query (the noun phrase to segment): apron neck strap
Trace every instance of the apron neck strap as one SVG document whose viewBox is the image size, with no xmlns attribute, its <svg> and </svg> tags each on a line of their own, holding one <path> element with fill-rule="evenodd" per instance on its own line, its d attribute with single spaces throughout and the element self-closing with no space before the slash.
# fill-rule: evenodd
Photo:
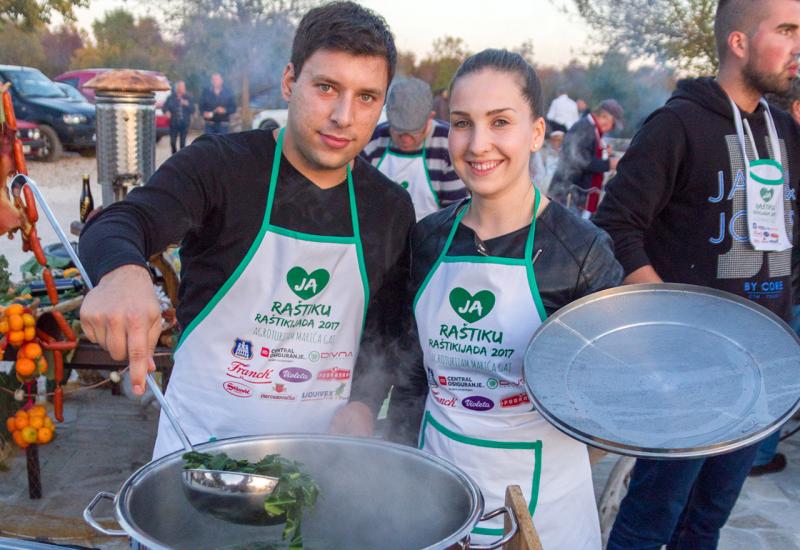
<svg viewBox="0 0 800 550">
<path fill-rule="evenodd" d="M 269 186 L 267 203 L 265 216 L 267 225 L 270 224 L 275 192 L 277 186 L 280 163 L 282 153 L 285 128 L 281 128 L 279 131 L 274 154 Z M 351 170 L 349 164 L 346 167 L 350 212 L 354 236 L 358 237 L 360 232 L 355 197 L 354 187 Z"/>
<path fill-rule="evenodd" d="M 534 206 L 534 210 L 530 228 L 526 241 L 525 252 L 525 260 L 527 264 L 531 264 L 532 258 L 533 242 L 534 238 L 537 215 L 541 195 L 539 189 L 534 186 L 535 195 Z M 462 219 L 469 209 L 471 205 L 471 199 L 458 213 L 454 221 L 444 246 L 440 254 L 439 261 L 443 260 L 449 250 L 457 230 L 460 224 Z"/>
</svg>

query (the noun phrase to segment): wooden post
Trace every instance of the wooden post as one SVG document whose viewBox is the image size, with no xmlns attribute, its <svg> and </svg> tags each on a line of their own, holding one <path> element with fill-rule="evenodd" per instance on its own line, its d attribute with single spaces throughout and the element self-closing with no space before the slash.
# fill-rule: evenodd
<svg viewBox="0 0 800 550">
<path fill-rule="evenodd" d="M 38 445 L 32 444 L 26 448 L 26 456 L 28 480 L 29 494 L 29 499 L 39 499 L 42 497 L 41 476 L 38 452 Z"/>
<path fill-rule="evenodd" d="M 516 536 L 508 543 L 504 547 L 505 550 L 543 550 L 542 545 L 531 518 L 527 503 L 519 486 L 515 485 L 507 486 L 505 498 L 505 504 L 512 510 L 516 517 L 518 522 L 518 531 Z M 504 522 L 504 530 L 507 534 L 511 528 L 509 519 L 506 515 Z"/>
</svg>

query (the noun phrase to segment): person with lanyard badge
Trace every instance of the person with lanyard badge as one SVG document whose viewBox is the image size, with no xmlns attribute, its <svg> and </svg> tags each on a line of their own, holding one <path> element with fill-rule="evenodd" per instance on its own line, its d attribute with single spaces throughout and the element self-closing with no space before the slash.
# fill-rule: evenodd
<svg viewBox="0 0 800 550">
<path fill-rule="evenodd" d="M 720 63 L 717 76 L 681 80 L 667 103 L 650 115 L 635 136 L 607 189 L 593 221 L 613 238 L 616 255 L 626 272 L 626 284 L 667 282 L 700 285 L 728 292 L 760 305 L 788 323 L 792 318 L 793 295 L 792 280 L 792 242 L 798 233 L 796 197 L 800 181 L 800 130 L 787 113 L 770 109 L 762 96 L 788 91 L 797 78 L 800 49 L 800 2 L 781 0 L 719 0 L 715 16 L 714 33 Z M 608 550 L 656 550 L 665 546 L 670 550 L 712 550 L 718 547 L 721 531 L 735 505 L 760 443 L 712 457 L 682 460 L 637 459 L 608 540 Z M 729 359 L 722 354 L 718 360 L 724 365 Z"/>
<path fill-rule="evenodd" d="M 386 105 L 387 122 L 378 126 L 361 155 L 388 177 L 408 191 L 414 204 L 417 221 L 443 207 L 463 199 L 468 194 L 454 170 L 447 149 L 448 123 L 434 119 L 433 98 L 430 86 L 418 78 L 406 78 L 394 82 L 389 90 Z"/>
<path fill-rule="evenodd" d="M 620 284 L 623 271 L 614 258 L 610 239 L 605 233 L 543 196 L 533 185 L 528 170 L 529 155 L 542 147 L 545 133 L 540 82 L 535 72 L 520 55 L 503 50 L 486 50 L 463 61 L 451 84 L 451 126 L 449 145 L 455 167 L 472 196 L 417 223 L 411 237 L 413 313 L 421 356 L 397 377 L 389 412 L 391 440 L 410 442 L 418 435 L 419 448 L 455 463 L 478 482 L 489 509 L 502 505 L 507 485 L 521 485 L 544 548 L 599 549 L 601 542 L 587 449 L 551 426 L 534 410 L 523 379 L 523 357 L 530 338 L 549 314 L 582 296 Z M 502 532 L 502 519 L 477 526 L 471 540 L 483 541 Z"/>
<path fill-rule="evenodd" d="M 396 297 L 401 295 L 408 267 L 407 238 L 415 219 L 409 195 L 357 156 L 373 132 L 397 60 L 393 37 L 380 16 L 352 2 L 335 2 L 310 10 L 300 21 L 282 81 L 283 96 L 288 102 L 288 120 L 284 129 L 202 137 L 164 162 L 148 183 L 89 222 L 81 239 L 81 254 L 93 279 L 100 282 L 83 302 L 82 323 L 88 337 L 106 347 L 115 359 L 130 359 L 133 389 L 141 394 L 146 370 L 153 370 L 152 352 L 160 331 L 160 312 L 144 260 L 171 242 L 182 242 L 181 300 L 177 313 L 183 332 L 174 357 L 175 365 L 166 395 L 191 443 L 244 435 L 329 432 L 363 436 L 372 436 L 375 418 L 388 389 L 386 373 L 371 365 L 384 363 L 358 353 L 371 340 L 390 341 Z M 182 447 L 162 414 L 154 454 L 155 459 Z"/>
</svg>

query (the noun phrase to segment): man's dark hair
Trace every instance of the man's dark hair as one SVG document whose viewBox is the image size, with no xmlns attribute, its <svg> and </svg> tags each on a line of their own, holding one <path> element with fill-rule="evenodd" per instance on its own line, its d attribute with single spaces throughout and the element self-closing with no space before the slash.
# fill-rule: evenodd
<svg viewBox="0 0 800 550">
<path fill-rule="evenodd" d="M 541 82 L 535 71 L 531 66 L 521 55 L 507 50 L 495 49 L 486 49 L 467 58 L 458 69 L 450 84 L 449 90 L 451 95 L 455 83 L 458 79 L 471 73 L 478 72 L 484 69 L 491 69 L 516 75 L 521 78 L 521 93 L 528 102 L 534 118 L 542 117 L 543 109 L 543 103 Z"/>
<path fill-rule="evenodd" d="M 763 19 L 768 15 L 761 0 L 719 0 L 714 21 L 714 35 L 717 52 L 720 63 L 726 58 L 728 52 L 727 39 L 732 32 L 739 31 L 751 36 Z"/>
<path fill-rule="evenodd" d="M 306 60 L 319 50 L 326 50 L 344 52 L 358 56 L 378 56 L 386 59 L 388 67 L 388 79 L 387 84 L 391 82 L 396 68 L 397 54 L 393 36 L 385 20 L 373 11 L 350 1 L 337 1 L 309 10 L 300 22 L 294 37 L 290 61 L 294 67 L 295 79 L 299 75 Z"/>
</svg>

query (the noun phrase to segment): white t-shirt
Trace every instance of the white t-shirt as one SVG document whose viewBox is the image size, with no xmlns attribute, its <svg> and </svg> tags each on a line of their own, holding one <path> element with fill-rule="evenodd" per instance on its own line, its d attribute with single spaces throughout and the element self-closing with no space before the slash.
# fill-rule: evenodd
<svg viewBox="0 0 800 550">
<path fill-rule="evenodd" d="M 576 102 L 568 97 L 566 94 L 562 94 L 553 100 L 547 113 L 546 118 L 564 125 L 568 130 L 580 117 L 578 107 Z"/>
</svg>

